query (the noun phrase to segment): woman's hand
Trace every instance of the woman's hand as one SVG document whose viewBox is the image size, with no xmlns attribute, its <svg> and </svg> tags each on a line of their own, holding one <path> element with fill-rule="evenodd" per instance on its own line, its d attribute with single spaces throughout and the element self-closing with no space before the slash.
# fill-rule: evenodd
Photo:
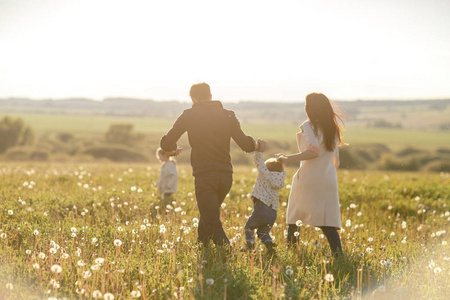
<svg viewBox="0 0 450 300">
<path fill-rule="evenodd" d="M 286 162 L 288 158 L 285 154 L 281 153 L 277 153 L 279 154 L 275 154 L 275 158 L 277 158 L 277 160 L 283 163 L 285 163 Z"/>
</svg>

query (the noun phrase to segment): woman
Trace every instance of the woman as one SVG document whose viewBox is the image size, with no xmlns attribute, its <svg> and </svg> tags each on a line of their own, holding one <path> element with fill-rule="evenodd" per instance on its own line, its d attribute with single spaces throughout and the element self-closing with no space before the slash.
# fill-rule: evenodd
<svg viewBox="0 0 450 300">
<path fill-rule="evenodd" d="M 338 190 L 336 169 L 339 165 L 339 156 L 338 147 L 343 144 L 342 137 L 342 130 L 337 121 L 342 121 L 343 114 L 337 106 L 335 111 L 330 100 L 324 95 L 320 93 L 313 93 L 306 96 L 305 110 L 308 118 L 300 127 L 301 132 L 297 134 L 297 141 L 300 153 L 290 155 L 278 154 L 277 158 L 285 163 L 294 162 L 301 162 L 300 167 L 293 178 L 287 211 L 288 237 L 287 235 L 288 247 L 299 241 L 298 226 L 301 222 L 321 228 L 329 243 L 334 256 L 342 253 L 341 242 L 337 229 L 341 228 Z"/>
</svg>

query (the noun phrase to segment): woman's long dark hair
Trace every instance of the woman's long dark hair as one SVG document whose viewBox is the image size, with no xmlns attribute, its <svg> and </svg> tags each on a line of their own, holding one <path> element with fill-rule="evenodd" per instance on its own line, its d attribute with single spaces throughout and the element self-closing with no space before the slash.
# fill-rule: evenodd
<svg viewBox="0 0 450 300">
<path fill-rule="evenodd" d="M 316 136 L 318 135 L 318 130 L 321 129 L 323 136 L 323 140 L 325 147 L 328 151 L 334 151 L 336 143 L 336 137 L 338 140 L 338 146 L 344 145 L 342 133 L 344 125 L 343 119 L 347 116 L 336 104 L 331 101 L 324 95 L 320 93 L 311 93 L 306 96 L 306 103 L 305 110 L 310 121 L 313 125 Z"/>
</svg>

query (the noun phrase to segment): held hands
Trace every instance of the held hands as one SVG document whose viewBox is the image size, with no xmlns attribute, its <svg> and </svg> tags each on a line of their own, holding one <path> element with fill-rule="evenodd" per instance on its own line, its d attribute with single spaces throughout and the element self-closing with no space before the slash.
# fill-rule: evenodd
<svg viewBox="0 0 450 300">
<path fill-rule="evenodd" d="M 264 152 L 266 149 L 267 144 L 264 140 L 260 139 L 257 140 L 257 145 L 255 151 L 262 152 Z"/>
<path fill-rule="evenodd" d="M 172 156 L 177 157 L 183 150 L 183 148 L 179 146 L 178 145 L 177 149 L 169 152 L 165 152 L 170 156 Z"/>
<path fill-rule="evenodd" d="M 277 160 L 283 163 L 286 163 L 288 159 L 288 158 L 285 154 L 281 153 L 277 153 L 279 154 L 275 154 L 275 158 L 277 158 Z"/>
</svg>

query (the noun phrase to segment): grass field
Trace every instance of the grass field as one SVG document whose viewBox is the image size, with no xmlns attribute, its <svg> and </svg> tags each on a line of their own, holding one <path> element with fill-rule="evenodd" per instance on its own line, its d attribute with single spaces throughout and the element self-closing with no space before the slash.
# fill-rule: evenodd
<svg viewBox="0 0 450 300">
<path fill-rule="evenodd" d="M 0 169 L 0 299 L 93 299 L 101 296 L 105 299 L 333 299 L 447 299 L 450 292 L 450 250 L 448 233 L 450 217 L 450 174 L 363 172 L 339 171 L 339 178 L 342 228 L 340 234 L 346 255 L 338 259 L 332 259 L 325 237 L 320 232 L 304 224 L 301 231 L 301 243 L 297 249 L 287 250 L 285 246 L 285 215 L 289 192 L 289 184 L 295 170 L 289 169 L 285 188 L 281 190 L 277 222 L 271 232 L 278 246 L 274 257 L 259 246 L 255 252 L 242 252 L 238 249 L 244 245 L 243 226 L 252 209 L 249 198 L 256 176 L 251 167 L 240 167 L 235 170 L 234 184 L 222 208 L 222 219 L 227 235 L 234 244 L 231 253 L 219 248 L 197 249 L 196 242 L 197 211 L 190 166 L 178 165 L 180 177 L 178 193 L 172 203 L 162 203 L 153 184 L 157 180 L 160 165 L 12 163 L 4 162 Z"/>
<path fill-rule="evenodd" d="M 160 137 L 171 128 L 174 120 L 142 118 L 100 116 L 57 115 L 49 114 L 28 114 L 9 114 L 13 117 L 20 117 L 38 133 L 65 132 L 86 135 L 103 135 L 108 129 L 111 124 L 122 123 L 129 123 L 134 124 L 136 131 L 155 136 Z M 393 129 L 356 127 L 348 126 L 345 132 L 345 140 L 351 144 L 379 143 L 389 145 L 390 148 L 395 149 L 409 146 L 428 149 L 433 149 L 441 147 L 450 147 L 450 131 L 444 131 L 423 130 L 415 129 Z M 267 124 L 241 124 L 247 134 L 267 139 L 283 141 L 294 141 L 296 133 L 300 124 L 282 125 L 284 124 L 272 124 L 268 122 Z"/>
</svg>

